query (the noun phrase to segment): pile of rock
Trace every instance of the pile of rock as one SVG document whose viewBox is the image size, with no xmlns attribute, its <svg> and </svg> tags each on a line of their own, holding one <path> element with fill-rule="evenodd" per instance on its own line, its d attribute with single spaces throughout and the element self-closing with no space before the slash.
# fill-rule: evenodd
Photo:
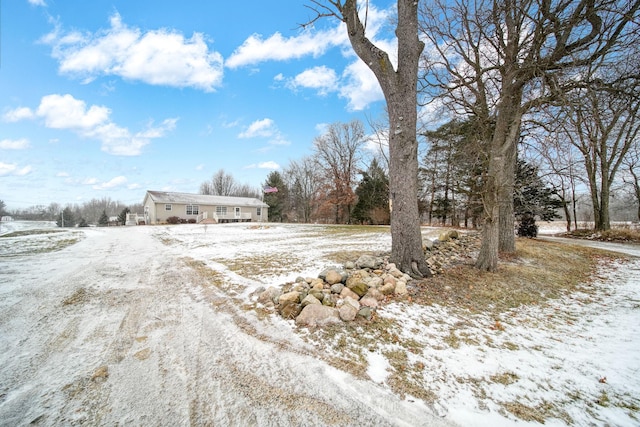
<svg viewBox="0 0 640 427">
<path fill-rule="evenodd" d="M 448 268 L 465 263 L 471 263 L 475 258 L 480 248 L 481 242 L 481 237 L 479 233 L 475 232 L 462 234 L 455 230 L 448 230 L 442 232 L 436 240 L 432 241 L 426 241 L 423 248 L 425 252 L 426 261 L 430 268 L 432 274 L 441 274 Z"/>
<path fill-rule="evenodd" d="M 314 327 L 355 320 L 359 318 L 370 320 L 373 313 L 385 298 L 407 295 L 407 284 L 411 279 L 409 275 L 403 273 L 385 257 L 380 256 L 362 255 L 356 262 L 347 262 L 342 269 L 331 269 L 321 272 L 317 278 L 299 278 L 293 283 L 286 284 L 281 287 L 260 288 L 256 292 L 258 303 L 275 310 L 286 319 L 295 319 L 297 325 Z M 438 274 L 448 267 L 468 261 L 479 248 L 480 240 L 477 234 L 468 234 L 460 235 L 456 230 L 449 230 L 442 233 L 436 241 L 426 241 L 424 249 L 426 260 L 433 274 Z"/>
<path fill-rule="evenodd" d="M 323 326 L 328 324 L 354 320 L 358 317 L 369 320 L 381 301 L 388 295 L 403 295 L 407 293 L 407 283 L 411 278 L 398 270 L 394 264 L 388 262 L 382 257 L 363 255 L 355 262 L 347 262 L 342 270 L 330 269 L 319 274 L 318 278 L 298 278 L 295 283 L 286 284 L 282 288 L 270 287 L 259 292 L 257 302 L 267 307 L 273 307 L 282 316 L 287 319 L 295 319 L 297 325 L 314 326 Z"/>
</svg>

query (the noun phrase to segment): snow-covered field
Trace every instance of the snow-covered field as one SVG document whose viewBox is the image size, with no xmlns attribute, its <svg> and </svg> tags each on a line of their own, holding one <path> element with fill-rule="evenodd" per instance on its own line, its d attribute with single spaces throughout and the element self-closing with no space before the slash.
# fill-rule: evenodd
<svg viewBox="0 0 640 427">
<path fill-rule="evenodd" d="M 420 381 L 437 394 L 436 402 L 424 402 L 410 395 L 401 397 L 393 393 L 388 382 L 395 368 L 387 355 L 404 347 L 385 344 L 365 351 L 368 378 L 356 377 L 327 364 L 327 356 L 313 342 L 313 334 L 275 316 L 264 317 L 250 308 L 250 294 L 262 286 L 276 286 L 299 277 L 315 276 L 346 253 L 388 252 L 391 240 L 387 228 L 355 228 L 312 225 L 246 224 L 159 226 L 58 230 L 54 224 L 14 222 L 0 225 L 0 349 L 0 425 L 409 425 L 540 425 L 535 419 L 525 422 L 503 408 L 521 410 L 548 406 L 561 409 L 546 424 L 634 426 L 640 424 L 640 259 L 602 267 L 595 288 L 536 307 L 523 308 L 499 319 L 502 328 L 490 328 L 498 319 L 466 316 L 445 307 L 396 302 L 379 309 L 379 317 L 395 322 L 400 340 L 412 340 L 419 351 L 407 353 L 407 364 L 422 367 Z M 465 336 L 451 346 L 451 326 L 464 324 Z M 44 232 L 9 237 L 13 231 L 28 231 L 36 228 Z M 424 228 L 424 238 L 434 238 L 440 230 Z M 209 275 L 196 274 L 200 265 Z"/>
</svg>

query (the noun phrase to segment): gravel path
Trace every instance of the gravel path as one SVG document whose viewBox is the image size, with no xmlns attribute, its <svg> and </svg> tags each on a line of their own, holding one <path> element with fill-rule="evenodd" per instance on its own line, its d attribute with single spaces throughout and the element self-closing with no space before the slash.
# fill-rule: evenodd
<svg viewBox="0 0 640 427">
<path fill-rule="evenodd" d="M 39 254 L 0 257 L 0 381 L 0 425 L 194 425 L 283 426 L 450 425 L 419 403 L 402 400 L 372 382 L 357 379 L 318 360 L 307 350 L 295 351 L 295 345 L 282 346 L 275 342 L 260 340 L 238 324 L 239 314 L 234 312 L 218 289 L 208 285 L 150 233 L 136 228 L 87 230 L 83 240 L 60 251 Z"/>
</svg>

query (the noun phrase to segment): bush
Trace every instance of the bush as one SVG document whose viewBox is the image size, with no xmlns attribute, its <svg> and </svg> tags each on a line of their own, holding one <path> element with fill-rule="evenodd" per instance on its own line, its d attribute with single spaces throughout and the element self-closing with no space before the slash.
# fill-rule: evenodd
<svg viewBox="0 0 640 427">
<path fill-rule="evenodd" d="M 188 218 L 188 223 L 190 224 L 194 224 L 196 223 L 196 219 L 192 218 L 190 218 L 189 220 Z"/>
<path fill-rule="evenodd" d="M 172 216 L 166 219 L 167 223 L 172 224 L 177 224 L 181 222 L 181 220 L 179 217 L 175 216 Z"/>
<path fill-rule="evenodd" d="M 537 237 L 538 227 L 535 223 L 535 218 L 531 213 L 526 213 L 522 215 L 520 222 L 518 226 L 518 236 L 522 237 L 526 237 L 533 238 Z"/>
</svg>

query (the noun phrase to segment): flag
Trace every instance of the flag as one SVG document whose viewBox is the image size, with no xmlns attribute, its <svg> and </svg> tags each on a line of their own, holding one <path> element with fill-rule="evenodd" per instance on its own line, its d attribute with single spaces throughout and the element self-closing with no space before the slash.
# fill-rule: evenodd
<svg viewBox="0 0 640 427">
<path fill-rule="evenodd" d="M 278 191 L 277 187 L 264 186 L 263 189 L 264 193 L 274 193 L 278 192 Z"/>
</svg>

